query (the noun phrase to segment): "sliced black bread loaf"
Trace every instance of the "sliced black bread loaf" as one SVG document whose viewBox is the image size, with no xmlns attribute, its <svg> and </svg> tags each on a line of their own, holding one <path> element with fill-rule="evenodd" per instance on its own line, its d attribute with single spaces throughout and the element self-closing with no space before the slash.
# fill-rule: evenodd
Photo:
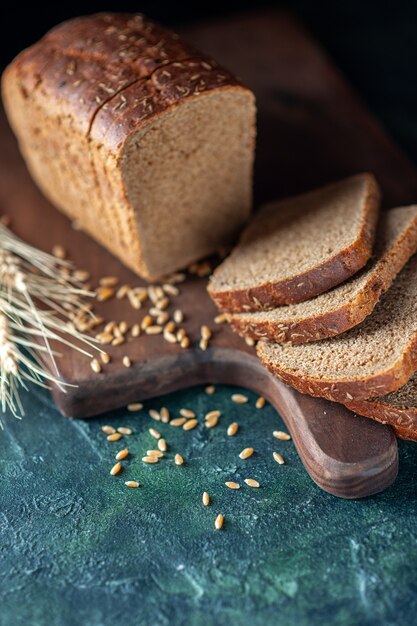
<svg viewBox="0 0 417 626">
<path fill-rule="evenodd" d="M 244 232 L 239 243 L 228 258 L 216 269 L 209 283 L 208 291 L 218 307 L 226 312 L 240 312 L 270 309 L 277 306 L 305 301 L 324 292 L 341 283 L 363 268 L 371 256 L 379 209 L 379 188 L 372 174 L 359 174 L 308 193 L 268 205 L 259 211 Z"/>
<path fill-rule="evenodd" d="M 414 255 L 397 277 L 392 286 L 382 297 L 371 314 L 359 325 L 340 335 L 317 342 L 300 345 L 269 343 L 263 340 L 257 343 L 257 352 L 264 365 L 285 382 L 302 392 L 315 396 L 320 396 L 343 403 L 384 396 L 402 387 L 417 369 L 417 255 Z"/>
<path fill-rule="evenodd" d="M 238 333 L 256 339 L 266 338 L 272 341 L 298 344 L 319 340 L 339 334 L 361 323 L 373 310 L 380 297 L 390 286 L 411 255 L 417 251 L 417 204 L 409 207 L 396 208 L 382 214 L 378 228 L 374 255 L 363 270 L 342 284 L 310 300 L 300 303 L 278 307 L 268 311 L 227 314 L 227 319 Z"/>
</svg>

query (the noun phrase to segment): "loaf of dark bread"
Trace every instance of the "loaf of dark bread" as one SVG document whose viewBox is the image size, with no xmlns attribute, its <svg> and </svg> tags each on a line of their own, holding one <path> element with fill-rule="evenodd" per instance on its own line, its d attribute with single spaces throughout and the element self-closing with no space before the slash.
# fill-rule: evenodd
<svg viewBox="0 0 417 626">
<path fill-rule="evenodd" d="M 146 278 L 152 279 L 184 266 L 230 242 L 247 219 L 250 211 L 255 130 L 255 106 L 253 94 L 230 73 L 183 41 L 176 35 L 140 15 L 124 14 L 99 14 L 71 20 L 56 27 L 37 43 L 20 54 L 5 71 L 2 81 L 3 98 L 8 116 L 32 175 L 47 197 L 135 271 Z"/>
</svg>

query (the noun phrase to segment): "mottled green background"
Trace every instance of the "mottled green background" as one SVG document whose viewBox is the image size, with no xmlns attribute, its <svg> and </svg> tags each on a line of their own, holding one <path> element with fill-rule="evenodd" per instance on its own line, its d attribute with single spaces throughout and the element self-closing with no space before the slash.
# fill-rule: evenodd
<svg viewBox="0 0 417 626">
<path fill-rule="evenodd" d="M 395 485 L 383 494 L 360 501 L 343 501 L 321 491 L 308 477 L 291 442 L 273 440 L 272 430 L 283 426 L 272 406 L 256 411 L 252 392 L 248 405 L 237 405 L 231 402 L 232 387 L 218 387 L 215 395 L 209 397 L 198 387 L 147 403 L 146 408 L 168 406 L 174 415 L 183 406 L 191 407 L 201 416 L 210 408 L 220 408 L 223 413 L 218 427 L 209 431 L 202 425 L 188 433 L 165 424 L 158 426 L 174 451 L 180 451 L 187 463 L 179 468 L 173 463 L 173 454 L 156 466 L 144 466 L 140 458 L 153 442 L 147 428 L 156 424 L 144 411 L 134 415 L 124 410 L 90 421 L 74 421 L 59 416 L 47 394 L 37 389 L 24 399 L 27 413 L 23 423 L 7 418 L 5 433 L 0 436 L 1 481 L 0 490 L 0 625 L 46 625 L 171 625 L 358 624 L 413 624 L 416 618 L 417 513 L 416 444 L 400 444 L 400 475 Z M 100 428 L 104 423 L 132 425 L 136 434 L 117 443 L 108 443 Z M 114 454 L 127 442 L 132 454 L 121 477 L 109 476 Z M 231 478 L 243 482 L 244 477 L 256 477 L 263 486 L 259 489 L 227 490 L 222 484 Z M 235 419 L 242 426 L 236 438 L 225 437 L 225 427 Z M 246 462 L 237 458 L 241 448 L 251 444 L 257 453 Z M 280 449 L 288 464 L 279 467 L 272 458 L 272 449 Z M 219 511 L 226 519 L 223 531 L 214 531 L 213 521 Z M 138 491 L 124 487 L 125 479 L 138 479 L 143 485 Z M 201 494 L 206 489 L 214 501 L 208 509 L 201 506 Z"/>
</svg>

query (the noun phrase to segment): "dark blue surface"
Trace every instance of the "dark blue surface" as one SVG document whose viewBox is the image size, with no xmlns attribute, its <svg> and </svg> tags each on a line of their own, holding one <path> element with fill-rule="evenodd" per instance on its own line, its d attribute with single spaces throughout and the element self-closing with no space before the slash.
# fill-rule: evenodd
<svg viewBox="0 0 417 626">
<path fill-rule="evenodd" d="M 220 408 L 223 414 L 216 429 L 208 430 L 202 425 L 190 432 L 152 421 L 145 411 L 134 415 L 123 410 L 89 421 L 72 421 L 58 415 L 47 394 L 37 389 L 25 399 L 27 414 L 22 423 L 8 418 L 5 432 L 0 438 L 1 479 L 0 490 L 0 625 L 39 625 L 177 625 L 352 624 L 414 624 L 416 610 L 417 520 L 416 444 L 400 443 L 400 473 L 396 484 L 384 493 L 361 501 L 343 501 L 321 491 L 308 477 L 291 442 L 273 440 L 271 431 L 284 426 L 271 406 L 256 411 L 252 392 L 248 405 L 236 405 L 229 400 L 234 388 L 221 387 L 210 398 L 198 387 L 147 404 L 147 408 L 167 405 L 176 416 L 182 406 L 193 408 L 201 419 L 208 409 Z M 154 442 L 147 430 L 155 425 L 165 435 L 170 447 L 168 458 L 156 466 L 145 466 L 140 459 Z M 116 443 L 108 443 L 100 427 L 106 423 L 131 425 L 136 433 Z M 109 473 L 116 452 L 127 444 L 132 454 L 121 475 L 113 478 Z M 225 437 L 225 427 L 236 419 L 241 425 L 237 437 Z M 246 462 L 237 458 L 242 447 L 254 446 L 256 454 Z M 258 491 L 244 486 L 244 477 L 258 478 L 262 486 Z M 214 531 L 214 518 L 221 511 L 226 518 L 223 531 Z M 288 464 L 280 466 L 271 458 L 274 448 L 283 454 Z M 229 491 L 224 485 L 225 480 L 236 480 L 243 485 L 240 491 Z M 143 487 L 133 491 L 123 486 L 126 479 L 138 479 Z M 205 489 L 212 495 L 212 506 L 203 508 L 200 497 Z M 179 468 L 172 461 L 177 450 L 187 462 Z"/>
</svg>

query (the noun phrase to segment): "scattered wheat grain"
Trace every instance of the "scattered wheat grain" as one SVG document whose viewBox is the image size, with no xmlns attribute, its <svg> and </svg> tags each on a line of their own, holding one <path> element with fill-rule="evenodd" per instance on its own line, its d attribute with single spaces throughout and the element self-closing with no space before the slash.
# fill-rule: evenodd
<svg viewBox="0 0 417 626">
<path fill-rule="evenodd" d="M 117 432 L 121 433 L 123 435 L 128 435 L 128 436 L 133 434 L 133 431 L 130 427 L 126 427 L 122 426 L 117 428 Z"/>
<path fill-rule="evenodd" d="M 243 404 L 248 402 L 248 397 L 242 394 L 237 394 L 239 393 L 235 394 L 232 394 L 231 398 L 233 402 L 237 403 L 238 404 Z"/>
<path fill-rule="evenodd" d="M 147 456 L 153 456 L 159 459 L 163 457 L 163 452 L 159 450 L 155 449 L 150 449 L 152 450 L 147 450 Z"/>
<path fill-rule="evenodd" d="M 110 355 L 106 352 L 102 352 L 101 354 L 100 352 L 100 357 L 103 363 L 106 364 L 110 363 L 111 359 Z"/>
<path fill-rule="evenodd" d="M 176 427 L 182 426 L 187 420 L 183 417 L 179 417 L 181 418 L 175 418 L 170 421 L 170 425 Z"/>
<path fill-rule="evenodd" d="M 112 287 L 118 284 L 119 280 L 117 277 L 113 276 L 107 276 L 100 278 L 99 283 L 101 286 L 108 287 Z"/>
<path fill-rule="evenodd" d="M 260 487 L 260 483 L 256 480 L 254 479 L 248 478 L 243 481 L 250 487 L 253 488 L 258 488 Z"/>
<path fill-rule="evenodd" d="M 134 324 L 131 329 L 131 333 L 132 337 L 136 337 L 140 336 L 141 330 L 139 324 Z"/>
<path fill-rule="evenodd" d="M 285 464 L 285 461 L 281 454 L 277 453 L 279 452 L 274 451 L 273 454 L 273 458 L 274 456 L 275 461 L 281 465 Z"/>
<path fill-rule="evenodd" d="M 156 439 L 158 439 L 162 436 L 161 435 L 156 429 L 152 428 L 150 428 L 148 432 L 150 433 L 150 435 Z"/>
<path fill-rule="evenodd" d="M 62 260 L 66 258 L 66 252 L 65 248 L 61 245 L 57 244 L 53 246 L 52 251 L 52 255 L 57 258 Z"/>
<path fill-rule="evenodd" d="M 115 433 L 116 431 L 116 429 L 112 426 L 108 425 L 104 425 L 101 429 L 105 434 L 110 435 Z"/>
<path fill-rule="evenodd" d="M 90 366 L 93 372 L 98 373 L 99 373 L 103 370 L 102 369 L 101 365 L 97 358 L 93 358 L 90 363 Z"/>
<path fill-rule="evenodd" d="M 120 440 L 122 438 L 122 434 L 117 432 L 114 433 L 109 435 L 108 435 L 106 439 L 111 442 Z"/>
<path fill-rule="evenodd" d="M 166 452 L 167 450 L 167 444 L 165 439 L 164 438 L 160 438 L 158 441 L 157 446 L 158 444 L 158 449 L 162 452 Z"/>
<path fill-rule="evenodd" d="M 193 429 L 197 426 L 198 422 L 197 419 L 189 419 L 191 420 L 187 420 L 183 426 L 183 430 L 184 430 L 188 431 Z"/>
<path fill-rule="evenodd" d="M 224 518 L 222 514 L 220 514 L 216 517 L 215 522 L 215 528 L 216 530 L 220 530 L 223 526 L 224 522 Z"/>
<path fill-rule="evenodd" d="M 163 327 L 158 325 L 152 325 L 147 327 L 146 326 L 145 333 L 148 335 L 154 335 L 161 334 L 163 331 Z"/>
<path fill-rule="evenodd" d="M 127 405 L 128 412 L 129 411 L 134 412 L 143 409 L 143 404 L 142 404 L 138 402 L 134 402 Z"/>
<path fill-rule="evenodd" d="M 291 436 L 287 433 L 282 431 L 273 431 L 273 436 L 278 439 L 284 441 L 286 441 L 291 440 Z"/>
<path fill-rule="evenodd" d="M 158 411 L 154 409 L 150 409 L 149 412 L 149 416 L 156 421 L 160 421 L 160 415 Z"/>
<path fill-rule="evenodd" d="M 118 462 L 111 468 L 110 473 L 113 476 L 117 475 L 122 469 L 122 466 L 120 462 Z"/>
<path fill-rule="evenodd" d="M 266 402 L 265 398 L 262 396 L 261 396 L 256 400 L 256 404 L 255 405 L 257 409 L 260 409 L 264 407 Z"/>
<path fill-rule="evenodd" d="M 125 484 L 127 487 L 132 488 L 138 488 L 140 487 L 140 483 L 136 481 L 126 481 Z"/>
</svg>

